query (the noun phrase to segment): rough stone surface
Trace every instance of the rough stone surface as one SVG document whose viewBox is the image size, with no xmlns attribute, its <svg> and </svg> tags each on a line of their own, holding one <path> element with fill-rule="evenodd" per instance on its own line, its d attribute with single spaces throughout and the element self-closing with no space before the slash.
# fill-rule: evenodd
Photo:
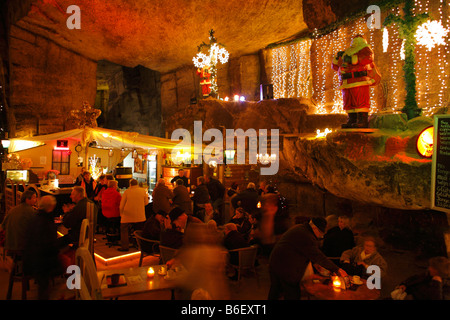
<svg viewBox="0 0 450 320">
<path fill-rule="evenodd" d="M 194 1 L 174 0 L 155 1 L 147 0 L 136 1 L 124 0 L 81 0 L 74 2 L 70 0 L 36 0 L 31 2 L 31 10 L 17 23 L 22 27 L 53 40 L 61 46 L 75 51 L 94 60 L 107 60 L 124 66 L 133 67 L 140 65 L 164 73 L 192 63 L 192 58 L 197 52 L 197 46 L 204 42 L 208 42 L 209 30 L 214 29 L 219 42 L 225 44 L 232 58 L 254 53 L 269 44 L 294 35 L 307 28 L 303 18 L 302 1 L 296 0 L 277 1 L 261 0 Z M 74 4 L 78 5 L 81 11 L 81 30 L 71 30 L 66 27 L 66 22 L 69 16 L 65 9 Z"/>
<path fill-rule="evenodd" d="M 315 138 L 316 128 L 322 131 L 326 127 L 335 130 L 345 121 L 346 116 L 338 114 L 326 115 L 317 115 L 308 113 L 315 110 L 314 105 L 306 100 L 292 99 L 265 100 L 258 102 L 226 102 L 213 99 L 206 99 L 173 115 L 165 125 L 169 133 L 176 128 L 185 128 L 193 132 L 193 120 L 202 120 L 203 130 L 211 128 L 257 129 L 279 129 L 284 136 L 280 156 L 280 167 L 276 178 L 280 181 L 290 181 L 295 184 L 312 184 L 318 188 L 313 198 L 319 197 L 320 193 L 329 193 L 339 198 L 352 200 L 365 205 L 380 206 L 397 209 L 410 210 L 426 209 L 430 207 L 429 197 L 431 189 L 430 180 L 431 160 L 419 157 L 415 149 L 416 136 L 429 121 L 425 117 L 421 120 L 415 120 L 412 125 L 403 120 L 403 115 L 377 115 L 377 121 L 383 129 L 370 133 L 335 131 L 322 138 Z M 302 199 L 302 191 L 297 189 L 283 189 L 292 199 Z M 396 130 L 384 126 L 397 123 L 402 123 Z M 320 210 L 316 208 L 313 212 L 327 212 L 320 206 Z M 297 203 L 309 203 L 309 199 L 303 199 Z"/>
<path fill-rule="evenodd" d="M 80 108 L 84 100 L 93 105 L 96 93 L 96 73 L 97 63 L 71 51 L 65 49 L 48 40 L 17 27 L 12 26 L 11 33 L 10 51 L 11 59 L 11 79 L 10 108 L 14 116 L 15 123 L 10 123 L 10 136 L 20 136 L 46 134 L 72 128 L 68 119 L 71 110 Z"/>
<path fill-rule="evenodd" d="M 431 177 L 431 160 L 422 159 L 412 152 L 408 138 L 400 139 L 401 142 L 396 144 L 397 148 L 389 147 L 388 141 L 399 138 L 388 133 L 371 134 L 334 132 L 328 135 L 326 139 L 307 139 L 301 138 L 285 139 L 282 155 L 280 157 L 280 169 L 278 175 L 293 178 L 297 175 L 303 179 L 305 176 L 315 185 L 339 197 L 353 200 L 364 204 L 377 205 L 392 208 L 412 210 L 425 209 L 430 207 Z"/>
</svg>

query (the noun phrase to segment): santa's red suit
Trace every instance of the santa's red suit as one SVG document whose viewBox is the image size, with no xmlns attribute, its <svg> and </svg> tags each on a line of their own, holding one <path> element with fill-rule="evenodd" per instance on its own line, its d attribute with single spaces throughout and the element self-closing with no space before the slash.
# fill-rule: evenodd
<svg viewBox="0 0 450 320">
<path fill-rule="evenodd" d="M 332 69 L 339 72 L 340 88 L 342 91 L 344 109 L 349 115 L 349 119 L 348 123 L 343 125 L 343 128 L 350 128 L 355 127 L 360 128 L 368 126 L 368 113 L 370 109 L 370 86 L 375 84 L 376 80 L 370 76 L 375 72 L 370 72 L 375 69 L 374 60 L 374 55 L 372 50 L 362 36 L 356 36 L 353 40 L 351 46 L 343 52 L 338 53 L 334 58 L 332 62 Z"/>
<path fill-rule="evenodd" d="M 197 73 L 200 77 L 200 83 L 202 90 L 202 95 L 205 97 L 209 96 L 209 95 L 211 91 L 211 82 L 210 78 L 211 74 L 210 74 L 208 69 L 202 69 L 198 68 L 197 71 Z"/>
</svg>

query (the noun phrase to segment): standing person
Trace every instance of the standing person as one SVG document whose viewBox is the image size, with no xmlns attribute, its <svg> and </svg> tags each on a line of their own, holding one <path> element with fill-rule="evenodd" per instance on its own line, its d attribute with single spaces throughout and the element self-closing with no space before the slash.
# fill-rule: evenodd
<svg viewBox="0 0 450 320">
<path fill-rule="evenodd" d="M 173 190 L 173 197 L 172 201 L 173 205 L 181 207 L 188 215 L 192 215 L 193 211 L 192 205 L 192 201 L 188 190 L 181 179 L 176 180 L 176 186 Z"/>
<path fill-rule="evenodd" d="M 75 183 L 75 185 L 81 185 L 81 183 L 83 179 L 83 175 L 86 170 L 86 168 L 85 167 L 81 167 L 81 171 L 79 175 L 77 177 Z"/>
<path fill-rule="evenodd" d="M 189 188 L 189 184 L 188 179 L 189 178 L 185 177 L 184 169 L 179 169 L 178 171 L 178 175 L 171 179 L 171 183 L 175 188 L 176 184 L 175 184 L 177 180 L 181 180 L 183 181 L 183 185 L 187 188 Z"/>
<path fill-rule="evenodd" d="M 85 189 L 86 197 L 91 200 L 95 199 L 94 198 L 94 191 L 96 187 L 96 182 L 91 176 L 90 172 L 88 171 L 84 171 L 83 174 L 83 180 L 82 178 L 78 185 L 77 183 L 76 185 L 83 187 Z"/>
<path fill-rule="evenodd" d="M 86 197 L 86 193 L 84 188 L 80 186 L 75 186 L 72 190 L 70 197 L 72 201 L 76 205 L 64 205 L 63 208 L 64 213 L 63 220 L 63 226 L 69 229 L 68 234 L 58 239 L 61 248 L 68 246 L 69 244 L 73 244 L 75 248 L 78 246 L 81 226 L 82 222 L 86 217 L 87 203 L 92 201 Z M 94 215 L 98 214 L 97 213 L 97 209 L 94 204 Z"/>
<path fill-rule="evenodd" d="M 100 175 L 98 179 L 97 180 L 96 186 L 94 190 L 94 196 L 93 200 L 95 204 L 96 204 L 98 209 L 97 224 L 97 232 L 99 232 L 99 228 L 103 229 L 103 232 L 105 232 L 106 226 L 106 219 L 102 212 L 102 195 L 104 191 L 108 188 L 108 181 L 106 175 Z"/>
<path fill-rule="evenodd" d="M 5 230 L 5 243 L 4 247 L 7 252 L 15 252 L 19 254 L 21 252 L 25 249 L 26 245 L 27 236 L 33 226 L 32 225 L 33 218 L 35 214 L 35 210 L 34 207 L 37 201 L 36 193 L 31 190 L 27 190 L 23 192 L 20 200 L 20 204 L 11 209 L 11 210 L 5 217 L 1 225 L 3 230 Z"/>
<path fill-rule="evenodd" d="M 204 176 L 204 180 L 206 184 L 210 197 L 210 201 L 212 202 L 214 209 L 217 209 L 220 213 L 222 212 L 223 204 L 223 198 L 225 194 L 225 188 L 221 182 L 207 174 L 207 175 Z"/>
<path fill-rule="evenodd" d="M 228 189 L 227 190 L 227 194 L 229 198 L 231 198 L 235 195 L 239 193 L 239 187 L 237 182 L 233 182 L 230 188 Z"/>
<path fill-rule="evenodd" d="M 197 186 L 194 190 L 194 195 L 193 193 L 192 199 L 194 203 L 194 215 L 196 215 L 199 210 L 203 208 L 204 208 L 206 203 L 210 202 L 210 196 L 203 176 L 201 176 L 197 178 Z"/>
<path fill-rule="evenodd" d="M 254 183 L 250 182 L 247 186 L 247 189 L 242 191 L 235 196 L 231 199 L 231 203 L 234 208 L 242 207 L 246 212 L 250 213 L 257 209 L 257 205 L 259 200 L 259 196 Z"/>
<path fill-rule="evenodd" d="M 172 191 L 165 185 L 165 182 L 163 178 L 159 179 L 152 193 L 152 195 L 153 209 L 152 207 L 153 212 L 157 212 L 162 211 L 166 213 L 167 214 L 170 212 L 171 208 L 171 199 L 173 199 L 174 195 Z"/>
<path fill-rule="evenodd" d="M 104 216 L 107 220 L 106 224 L 107 228 L 106 233 L 115 233 L 116 230 L 119 230 L 120 222 L 120 204 L 122 196 L 118 190 L 118 181 L 114 180 L 108 180 L 108 188 L 103 192 L 101 205 L 102 207 L 102 212 Z"/>
<path fill-rule="evenodd" d="M 120 251 L 129 251 L 129 229 L 130 225 L 134 225 L 136 229 L 142 229 L 143 225 L 146 220 L 145 211 L 145 207 L 148 203 L 148 193 L 146 189 L 139 187 L 137 179 L 130 179 L 130 186 L 124 193 L 121 200 L 120 205 L 121 224 L 120 228 L 121 242 L 121 247 L 117 249 Z"/>
<path fill-rule="evenodd" d="M 301 294 L 300 287 L 300 283 L 307 267 L 310 262 L 317 264 L 341 276 L 346 277 L 346 272 L 338 267 L 323 254 L 319 247 L 319 241 L 325 233 L 327 221 L 323 218 L 312 218 L 309 222 L 301 225 L 296 225 L 289 229 L 280 239 L 276 244 L 271 253 L 269 260 L 269 269 L 271 284 L 268 299 L 275 300 L 283 296 L 285 300 L 293 300 L 300 299 Z"/>
<path fill-rule="evenodd" d="M 368 113 L 370 109 L 370 86 L 377 84 L 381 76 L 376 71 L 372 76 L 370 71 L 373 70 L 377 71 L 374 61 L 374 55 L 372 50 L 362 35 L 356 35 L 352 41 L 351 46 L 344 51 L 340 51 L 334 58 L 332 62 L 332 69 L 339 72 L 340 87 L 343 97 L 344 109 L 348 114 L 348 123 L 342 124 L 342 128 L 368 128 Z"/>
<path fill-rule="evenodd" d="M 27 248 L 24 254 L 24 273 L 35 278 L 38 285 L 38 298 L 41 300 L 48 300 L 50 297 L 50 281 L 52 276 L 64 274 L 63 267 L 58 258 L 59 252 L 57 236 L 57 228 L 54 222 L 54 217 L 53 212 L 56 206 L 57 202 L 54 196 L 48 195 L 42 197 L 39 201 L 37 214 L 33 218 L 33 227 L 28 235 Z"/>
</svg>

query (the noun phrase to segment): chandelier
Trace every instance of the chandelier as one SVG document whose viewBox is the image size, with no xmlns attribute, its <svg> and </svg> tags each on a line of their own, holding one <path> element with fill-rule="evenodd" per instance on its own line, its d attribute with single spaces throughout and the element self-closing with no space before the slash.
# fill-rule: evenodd
<svg viewBox="0 0 450 320">
<path fill-rule="evenodd" d="M 218 90 L 217 83 L 217 71 L 216 66 L 219 62 L 225 64 L 228 60 L 229 54 L 222 44 L 218 43 L 214 35 L 214 30 L 209 30 L 209 44 L 203 43 L 198 46 L 198 53 L 193 59 L 194 66 L 197 68 L 197 72 L 201 78 L 202 93 L 204 97 L 211 95 L 216 95 Z"/>
</svg>

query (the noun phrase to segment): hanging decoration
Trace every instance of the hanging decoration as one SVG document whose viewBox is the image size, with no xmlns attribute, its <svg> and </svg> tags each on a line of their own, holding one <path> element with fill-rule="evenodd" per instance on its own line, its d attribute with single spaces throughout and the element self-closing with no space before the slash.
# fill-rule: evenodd
<svg viewBox="0 0 450 320">
<path fill-rule="evenodd" d="M 94 108 L 86 101 L 84 101 L 82 107 L 78 110 L 72 110 L 71 113 L 71 117 L 74 121 L 76 126 L 81 129 L 86 127 L 95 128 L 97 127 L 97 121 L 96 119 L 100 116 L 101 112 L 101 110 Z"/>
<path fill-rule="evenodd" d="M 429 15 L 426 13 L 415 15 L 413 11 L 415 6 L 414 0 L 406 0 L 403 10 L 404 14 L 403 18 L 392 14 L 388 15 L 384 21 L 384 26 L 389 26 L 393 24 L 396 24 L 398 28 L 400 38 L 405 40 L 404 47 L 405 57 L 405 61 L 403 69 L 406 88 L 405 104 L 401 111 L 407 115 L 408 120 L 421 115 L 421 110 L 418 106 L 416 98 L 416 85 L 415 66 L 416 62 L 415 57 L 415 52 L 414 52 L 416 40 L 414 36 L 418 26 L 428 19 Z"/>
<path fill-rule="evenodd" d="M 97 180 L 100 175 L 101 175 L 102 171 L 101 167 L 99 165 L 99 159 L 94 153 L 94 156 L 89 158 L 89 172 L 90 172 L 93 179 L 96 180 Z"/>
<path fill-rule="evenodd" d="M 198 53 L 193 59 L 194 66 L 197 68 L 197 73 L 201 79 L 200 84 L 202 88 L 202 93 L 203 97 L 216 96 L 218 92 L 217 81 L 217 71 L 216 66 L 219 62 L 225 64 L 228 60 L 229 54 L 222 44 L 219 44 L 214 36 L 214 30 L 209 30 L 209 44 L 203 43 L 198 46 Z"/>
<path fill-rule="evenodd" d="M 445 38 L 450 30 L 444 28 L 440 21 L 435 20 L 431 21 L 430 20 L 418 26 L 415 36 L 418 45 L 422 45 L 426 47 L 429 51 L 437 45 L 445 45 Z"/>
</svg>

